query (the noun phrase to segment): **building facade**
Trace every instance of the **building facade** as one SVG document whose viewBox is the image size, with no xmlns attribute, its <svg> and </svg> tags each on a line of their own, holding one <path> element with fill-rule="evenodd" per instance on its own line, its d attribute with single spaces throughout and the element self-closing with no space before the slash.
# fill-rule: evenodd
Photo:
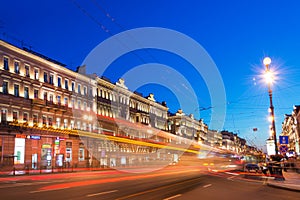
<svg viewBox="0 0 300 200">
<path fill-rule="evenodd" d="M 207 135 L 207 144 L 213 147 L 221 148 L 222 146 L 222 134 L 219 132 L 215 130 L 208 130 Z"/>
<path fill-rule="evenodd" d="M 168 109 L 165 104 L 156 102 L 152 93 L 146 98 L 128 90 L 122 79 L 114 84 L 103 78 L 85 74 L 84 66 L 79 68 L 76 72 L 68 69 L 62 64 L 45 56 L 27 49 L 22 49 L 0 40 L 0 108 L 1 112 L 0 121 L 0 157 L 1 165 L 12 165 L 27 166 L 33 168 L 61 166 L 67 164 L 82 166 L 100 165 L 106 166 L 126 165 L 144 157 L 133 157 L 129 154 L 134 152 L 144 155 L 150 152 L 155 152 L 158 148 L 150 148 L 146 145 L 136 145 L 132 140 L 124 142 L 116 138 L 132 139 L 137 138 L 159 143 L 170 141 L 170 137 L 165 134 L 153 134 L 153 130 L 165 132 L 167 124 L 167 113 Z M 166 155 L 158 155 L 164 159 Z"/>
<path fill-rule="evenodd" d="M 168 120 L 169 128 L 168 128 L 172 134 L 189 139 L 194 140 L 198 142 L 203 142 L 207 141 L 207 136 L 208 126 L 201 120 L 196 120 L 192 114 L 188 116 L 181 110 L 183 109 L 179 109 L 175 114 L 171 115 L 169 115 Z"/>
<path fill-rule="evenodd" d="M 208 134 L 208 126 L 201 120 L 196 120 L 192 115 L 186 116 L 181 109 L 174 115 L 169 115 L 167 106 L 165 102 L 160 103 L 155 100 L 154 93 L 145 97 L 137 92 L 130 91 L 126 86 L 125 80 L 119 79 L 116 83 L 112 83 L 109 79 L 92 74 L 86 74 L 86 66 L 81 66 L 75 71 L 69 69 L 63 64 L 38 53 L 25 48 L 19 48 L 0 39 L 0 166 L 26 167 L 36 169 L 68 166 L 81 167 L 117 167 L 139 165 L 154 165 L 178 162 L 180 154 L 187 152 L 198 155 L 201 144 L 211 147 L 219 148 L 221 144 L 221 133 Z M 235 144 L 232 139 L 223 138 L 223 143 L 230 141 L 234 143 L 226 147 L 232 150 L 230 146 L 235 145 L 235 151 L 240 143 Z"/>
<path fill-rule="evenodd" d="M 288 136 L 288 144 L 289 152 L 290 152 L 296 155 L 300 155 L 300 127 L 299 123 L 300 119 L 300 107 L 299 105 L 295 105 L 292 114 L 286 114 L 284 120 L 282 124 L 282 131 L 280 135 L 283 136 Z"/>
</svg>

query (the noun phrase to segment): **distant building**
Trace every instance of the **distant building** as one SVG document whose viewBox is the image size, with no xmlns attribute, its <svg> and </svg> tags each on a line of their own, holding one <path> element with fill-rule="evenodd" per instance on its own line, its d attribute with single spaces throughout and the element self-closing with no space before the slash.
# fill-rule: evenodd
<svg viewBox="0 0 300 200">
<path fill-rule="evenodd" d="M 213 147 L 218 147 L 218 148 L 222 146 L 222 134 L 219 132 L 215 130 L 208 130 L 207 135 L 207 144 Z"/>
<path fill-rule="evenodd" d="M 175 135 L 186 138 L 195 140 L 201 142 L 206 142 L 207 140 L 207 134 L 208 128 L 206 124 L 201 120 L 198 120 L 194 119 L 193 115 L 191 115 L 187 116 L 180 108 L 175 114 L 171 115 L 169 115 L 168 119 L 170 126 L 170 132 Z"/>
<path fill-rule="evenodd" d="M 238 154 L 242 154 L 247 152 L 247 150 L 249 150 L 247 145 L 246 144 L 246 140 L 242 138 L 241 138 L 235 133 L 227 131 L 221 131 L 222 137 L 222 148 L 223 148 L 236 153 Z"/>
<path fill-rule="evenodd" d="M 288 136 L 289 140 L 289 145 L 288 143 L 289 151 L 294 152 L 298 155 L 300 155 L 300 107 L 299 105 L 295 105 L 292 114 L 287 114 L 286 113 L 285 118 L 282 124 L 282 130 L 281 135 L 284 136 Z"/>
</svg>

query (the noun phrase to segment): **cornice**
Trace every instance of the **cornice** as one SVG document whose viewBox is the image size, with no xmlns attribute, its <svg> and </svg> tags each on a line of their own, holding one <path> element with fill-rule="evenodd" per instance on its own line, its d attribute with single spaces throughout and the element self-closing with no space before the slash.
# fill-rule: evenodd
<svg viewBox="0 0 300 200">
<path fill-rule="evenodd" d="M 0 46 L 4 47 L 12 51 L 27 57 L 34 60 L 42 63 L 48 66 L 53 67 L 51 68 L 55 70 L 53 71 L 61 71 L 67 74 L 68 75 L 80 80 L 84 81 L 89 82 L 93 79 L 85 75 L 80 74 L 61 65 L 57 64 L 38 56 L 24 50 L 20 48 L 10 44 L 2 40 L 0 40 Z"/>
</svg>

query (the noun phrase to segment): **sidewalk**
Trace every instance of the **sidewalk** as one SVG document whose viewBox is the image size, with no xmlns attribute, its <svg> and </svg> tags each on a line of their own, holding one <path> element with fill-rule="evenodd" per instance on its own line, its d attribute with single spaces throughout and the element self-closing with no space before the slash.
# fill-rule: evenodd
<svg viewBox="0 0 300 200">
<path fill-rule="evenodd" d="M 289 190 L 298 191 L 300 192 L 300 173 L 298 173 L 291 171 L 287 171 L 289 172 L 283 172 L 283 175 L 285 179 L 284 181 L 281 181 L 273 179 L 268 179 L 267 184 L 268 186 L 280 188 Z"/>
</svg>

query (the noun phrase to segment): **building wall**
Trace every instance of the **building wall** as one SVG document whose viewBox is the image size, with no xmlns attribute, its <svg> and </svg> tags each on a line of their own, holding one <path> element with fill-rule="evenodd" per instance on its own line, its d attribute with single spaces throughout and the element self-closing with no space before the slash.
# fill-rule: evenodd
<svg viewBox="0 0 300 200">
<path fill-rule="evenodd" d="M 84 68 L 78 73 L 68 69 L 62 64 L 39 54 L 21 49 L 0 40 L 0 80 L 1 84 L 0 91 L 0 126 L 1 162 L 5 160 L 14 160 L 15 164 L 22 166 L 28 165 L 31 167 L 50 167 L 58 165 L 56 157 L 62 153 L 64 165 L 69 159 L 78 166 L 84 166 L 97 165 L 97 160 L 92 156 L 100 154 L 114 156 L 111 150 L 126 149 L 144 149 L 135 145 L 127 145 L 111 143 L 104 146 L 105 139 L 89 140 L 82 142 L 83 138 L 76 136 L 78 131 L 82 131 L 81 135 L 92 133 L 99 133 L 117 136 L 124 136 L 132 138 L 139 137 L 151 139 L 154 135 L 149 132 L 135 129 L 137 124 L 162 130 L 166 129 L 168 107 L 156 102 L 152 94 L 145 98 L 128 90 L 122 80 L 115 84 L 101 78 L 84 74 Z M 46 150 L 50 152 L 48 156 L 51 160 L 49 164 L 44 161 Z M 79 154 L 84 147 L 84 160 L 79 160 Z M 21 153 L 25 161 L 21 161 L 14 156 Z M 93 145 L 99 147 L 101 151 L 90 150 Z M 101 164 L 110 165 L 110 157 L 108 159 Z M 163 138 L 156 138 L 157 141 L 166 142 Z M 32 135 L 40 138 L 31 139 Z"/>
</svg>

